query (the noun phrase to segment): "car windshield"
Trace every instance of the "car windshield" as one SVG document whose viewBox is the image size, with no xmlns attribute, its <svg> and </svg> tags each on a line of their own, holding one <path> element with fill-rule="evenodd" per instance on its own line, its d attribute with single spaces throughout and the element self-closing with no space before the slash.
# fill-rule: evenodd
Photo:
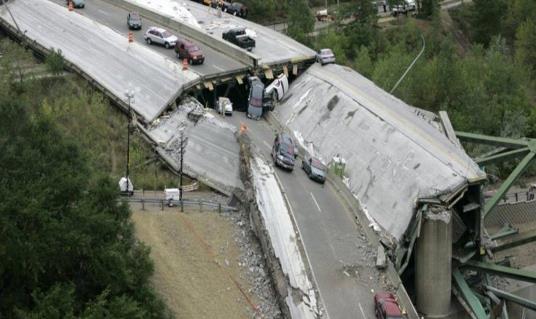
<svg viewBox="0 0 536 319">
<path fill-rule="evenodd" d="M 187 47 L 188 51 L 193 52 L 200 51 L 200 50 L 197 46 L 193 45 L 191 46 L 189 46 Z"/>
<path fill-rule="evenodd" d="M 285 155 L 293 156 L 294 154 L 294 149 L 291 145 L 287 144 L 281 144 L 280 149 L 282 154 L 287 154 Z"/>
<path fill-rule="evenodd" d="M 325 166 L 318 160 L 313 159 L 311 162 L 311 165 L 312 167 L 317 169 L 323 171 L 325 170 Z"/>
<path fill-rule="evenodd" d="M 163 31 L 162 34 L 163 38 L 168 38 L 172 36 L 172 34 L 168 31 Z"/>
<path fill-rule="evenodd" d="M 331 55 L 333 54 L 331 50 L 329 49 L 323 49 L 319 52 L 323 55 Z"/>
</svg>

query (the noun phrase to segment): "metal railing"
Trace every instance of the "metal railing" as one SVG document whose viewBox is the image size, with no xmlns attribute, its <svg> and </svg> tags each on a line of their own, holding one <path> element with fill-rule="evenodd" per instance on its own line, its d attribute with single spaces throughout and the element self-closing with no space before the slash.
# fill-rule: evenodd
<svg viewBox="0 0 536 319">
<path fill-rule="evenodd" d="M 508 204 L 515 203 L 532 201 L 536 199 L 536 192 L 532 191 L 521 191 L 519 192 L 509 193 L 504 196 L 500 201 L 498 204 Z M 490 198 L 490 196 L 486 196 L 486 199 Z"/>
<path fill-rule="evenodd" d="M 181 212 L 184 212 L 184 207 L 196 208 L 200 211 L 209 210 L 218 211 L 219 213 L 224 212 L 235 212 L 239 210 L 236 207 L 228 206 L 218 202 L 191 199 L 175 200 L 168 200 L 161 198 L 149 198 L 127 197 L 123 197 L 122 199 L 130 203 L 137 203 L 141 204 L 143 210 L 145 210 L 145 205 L 155 205 L 159 206 L 162 211 L 167 207 L 176 207 L 180 208 Z"/>
</svg>

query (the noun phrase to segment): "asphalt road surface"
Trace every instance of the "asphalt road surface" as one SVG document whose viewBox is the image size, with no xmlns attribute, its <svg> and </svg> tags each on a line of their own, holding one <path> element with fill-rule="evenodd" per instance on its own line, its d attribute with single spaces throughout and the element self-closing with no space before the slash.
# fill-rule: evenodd
<svg viewBox="0 0 536 319">
<path fill-rule="evenodd" d="M 171 59 L 177 59 L 173 49 L 166 49 L 162 46 L 156 45 L 149 45 L 145 43 L 143 36 L 146 30 L 151 26 L 164 27 L 152 21 L 142 17 L 142 24 L 143 26 L 141 30 L 129 30 L 127 24 L 127 17 L 128 11 L 101 0 L 86 1 L 86 7 L 82 9 L 75 9 L 76 13 L 83 15 L 99 23 L 107 26 L 120 34 L 124 35 L 126 40 L 129 31 L 133 32 L 135 41 L 151 47 L 155 51 Z M 198 45 L 202 50 L 205 56 L 205 62 L 200 65 L 192 65 L 191 69 L 201 75 L 211 75 L 223 72 L 228 72 L 245 68 L 246 65 L 232 58 L 222 54 L 203 44 L 192 41 Z M 49 0 L 60 5 L 65 6 L 66 1 L 62 0 Z M 172 31 L 176 35 L 180 38 L 187 38 L 177 33 Z"/>
<path fill-rule="evenodd" d="M 323 185 L 310 180 L 301 168 L 301 160 L 297 159 L 294 171 L 290 172 L 275 168 L 276 175 L 279 180 L 286 199 L 298 227 L 307 256 L 313 272 L 314 280 L 320 292 L 320 296 L 327 312 L 327 317 L 333 319 L 342 318 L 374 318 L 373 291 L 380 291 L 382 285 L 378 282 L 378 275 L 372 264 L 375 248 L 369 246 L 364 233 L 360 226 L 356 224 L 352 212 L 341 203 L 341 199 L 334 188 L 327 182 Z M 236 112 L 227 120 L 238 126 L 241 121 L 247 125 L 252 142 L 268 163 L 272 163 L 270 155 L 272 144 L 276 133 L 265 120 L 257 121 L 247 119 L 244 113 Z"/>
</svg>

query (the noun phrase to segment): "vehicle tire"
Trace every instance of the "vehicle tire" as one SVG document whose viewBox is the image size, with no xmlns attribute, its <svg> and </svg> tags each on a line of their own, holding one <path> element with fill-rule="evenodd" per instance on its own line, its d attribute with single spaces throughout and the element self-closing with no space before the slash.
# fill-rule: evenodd
<svg viewBox="0 0 536 319">
<path fill-rule="evenodd" d="M 169 49 L 170 48 L 170 44 L 167 42 L 166 41 L 164 45 L 166 49 Z"/>
<path fill-rule="evenodd" d="M 152 44 L 152 40 L 149 38 L 146 39 L 147 44 L 151 45 Z"/>
</svg>

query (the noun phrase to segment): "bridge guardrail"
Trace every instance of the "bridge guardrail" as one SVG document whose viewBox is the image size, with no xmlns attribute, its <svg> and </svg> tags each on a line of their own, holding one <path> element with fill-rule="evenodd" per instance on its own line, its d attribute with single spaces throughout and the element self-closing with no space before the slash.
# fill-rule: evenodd
<svg viewBox="0 0 536 319">
<path fill-rule="evenodd" d="M 145 8 L 124 0 L 103 0 L 110 4 L 124 9 L 128 11 L 137 11 L 141 16 L 175 30 L 218 51 L 243 63 L 254 68 L 257 68 L 260 57 L 246 51 L 228 42 L 210 35 L 201 30 L 178 21 L 169 16 L 162 15 Z"/>
<path fill-rule="evenodd" d="M 157 204 L 163 211 L 165 206 L 172 207 L 180 207 L 181 211 L 184 211 L 184 207 L 192 207 L 199 208 L 200 212 L 204 209 L 216 210 L 219 212 L 235 212 L 239 210 L 235 207 L 229 206 L 216 202 L 207 201 L 199 200 L 193 200 L 183 199 L 182 201 L 178 200 L 168 200 L 161 198 L 148 198 L 126 197 L 121 197 L 130 203 L 140 203 L 143 211 L 145 208 L 145 204 Z"/>
</svg>

